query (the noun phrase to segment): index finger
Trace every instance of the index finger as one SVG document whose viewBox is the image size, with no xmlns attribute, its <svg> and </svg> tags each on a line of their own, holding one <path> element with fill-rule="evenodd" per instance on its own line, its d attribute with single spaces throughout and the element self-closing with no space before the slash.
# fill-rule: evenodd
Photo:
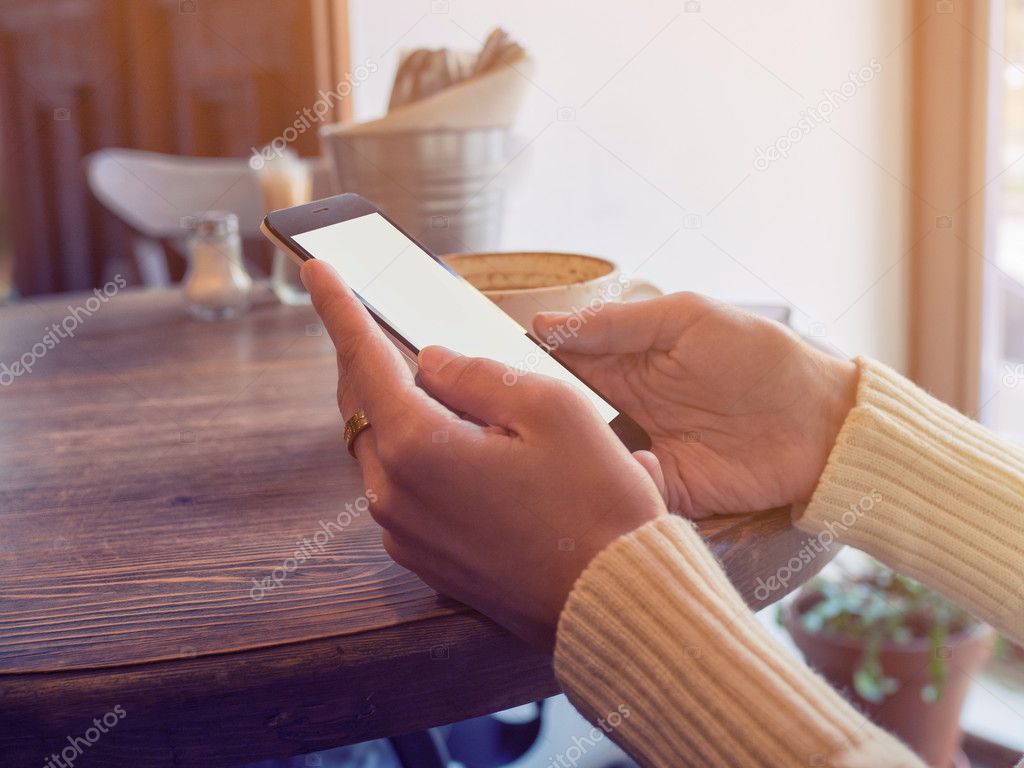
<svg viewBox="0 0 1024 768">
<path fill-rule="evenodd" d="M 383 414 L 408 398 L 416 389 L 412 374 L 400 353 L 388 339 L 367 310 L 330 265 L 313 259 L 305 262 L 300 273 L 303 283 L 310 292 L 314 307 L 321 318 L 337 350 L 339 362 L 343 369 L 348 384 L 353 390 L 360 405 L 370 416 Z"/>
</svg>

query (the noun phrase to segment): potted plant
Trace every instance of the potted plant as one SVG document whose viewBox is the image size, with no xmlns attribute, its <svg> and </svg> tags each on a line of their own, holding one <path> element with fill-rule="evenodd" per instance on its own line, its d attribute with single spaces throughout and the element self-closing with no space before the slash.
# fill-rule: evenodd
<svg viewBox="0 0 1024 768">
<path fill-rule="evenodd" d="M 808 661 L 873 721 L 898 737 L 919 754 L 932 768 L 944 768 L 964 764 L 960 746 L 959 715 L 971 678 L 986 661 L 992 649 L 992 631 L 958 607 L 916 581 L 874 563 L 866 573 L 832 580 L 821 578 L 812 580 L 782 609 L 779 617 Z"/>
</svg>

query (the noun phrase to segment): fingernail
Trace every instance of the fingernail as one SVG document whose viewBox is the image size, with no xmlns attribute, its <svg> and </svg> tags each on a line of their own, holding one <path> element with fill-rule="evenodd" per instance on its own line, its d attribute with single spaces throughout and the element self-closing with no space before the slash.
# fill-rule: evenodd
<svg viewBox="0 0 1024 768">
<path fill-rule="evenodd" d="M 549 329 L 557 327 L 565 322 L 568 317 L 570 317 L 571 313 L 554 311 L 544 311 L 536 314 L 533 321 L 535 329 L 543 333 L 540 329 Z"/>
<path fill-rule="evenodd" d="M 534 319 L 539 322 L 550 324 L 568 317 L 572 313 L 553 311 L 544 311 L 536 314 Z"/>
<path fill-rule="evenodd" d="M 462 356 L 456 352 L 445 347 L 436 345 L 427 347 L 420 351 L 419 358 L 419 368 L 429 373 L 435 372 L 452 361 Z"/>
</svg>

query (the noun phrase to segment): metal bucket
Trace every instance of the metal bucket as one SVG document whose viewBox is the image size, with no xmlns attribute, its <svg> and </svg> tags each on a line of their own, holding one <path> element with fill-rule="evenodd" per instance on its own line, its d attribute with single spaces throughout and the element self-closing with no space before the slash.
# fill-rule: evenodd
<svg viewBox="0 0 1024 768">
<path fill-rule="evenodd" d="M 499 176 L 507 160 L 506 148 L 507 128 L 395 132 L 387 134 L 348 135 L 329 125 L 320 132 L 335 172 L 336 188 L 342 192 L 356 192 L 374 203 L 390 217 L 437 254 L 493 249 L 499 245 L 503 208 L 503 193 Z"/>
</svg>

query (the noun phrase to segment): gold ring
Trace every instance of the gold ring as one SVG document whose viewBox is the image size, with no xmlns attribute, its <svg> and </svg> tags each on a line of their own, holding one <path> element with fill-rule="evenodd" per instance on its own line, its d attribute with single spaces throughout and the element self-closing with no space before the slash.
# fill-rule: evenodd
<svg viewBox="0 0 1024 768">
<path fill-rule="evenodd" d="M 361 432 L 370 427 L 370 422 L 364 410 L 360 408 L 346 421 L 344 428 L 344 438 L 346 442 L 348 451 L 353 458 L 357 458 L 354 448 L 354 444 L 356 439 Z"/>
</svg>

